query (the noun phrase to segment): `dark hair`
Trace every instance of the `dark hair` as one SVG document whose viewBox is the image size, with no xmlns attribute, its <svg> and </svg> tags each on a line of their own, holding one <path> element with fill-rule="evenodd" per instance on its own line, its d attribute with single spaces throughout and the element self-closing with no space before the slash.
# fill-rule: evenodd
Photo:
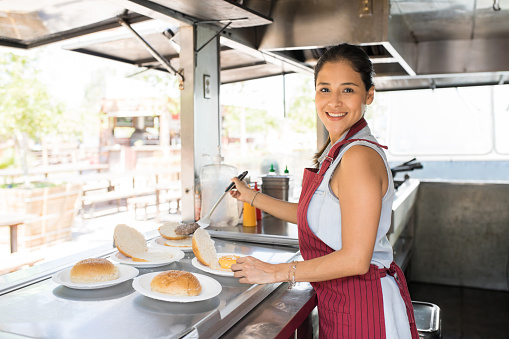
<svg viewBox="0 0 509 339">
<path fill-rule="evenodd" d="M 343 43 L 329 48 L 320 58 L 315 66 L 314 75 L 315 85 L 319 73 L 324 65 L 329 62 L 337 62 L 344 61 L 349 62 L 352 68 L 358 73 L 359 73 L 367 91 L 374 85 L 373 82 L 374 71 L 372 63 L 370 60 L 368 55 L 360 47 L 346 43 Z"/>
<path fill-rule="evenodd" d="M 326 63 L 333 62 L 339 62 L 344 61 L 349 63 L 355 72 L 359 73 L 367 91 L 374 85 L 373 80 L 374 74 L 375 74 L 372 63 L 364 50 L 357 46 L 345 43 L 330 47 L 320 58 L 315 66 L 314 75 L 315 87 L 318 74 Z M 330 142 L 330 136 L 324 146 L 313 157 L 315 168 L 319 165 L 318 160 L 327 147 Z"/>
</svg>

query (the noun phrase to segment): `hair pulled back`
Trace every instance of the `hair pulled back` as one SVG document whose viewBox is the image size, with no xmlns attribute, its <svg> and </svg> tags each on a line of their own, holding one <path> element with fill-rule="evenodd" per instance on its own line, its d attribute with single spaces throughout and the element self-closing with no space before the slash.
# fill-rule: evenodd
<svg viewBox="0 0 509 339">
<path fill-rule="evenodd" d="M 344 43 L 332 47 L 325 52 L 320 58 L 315 67 L 314 74 L 315 86 L 316 84 L 317 76 L 325 64 L 329 62 L 339 62 L 344 61 L 348 62 L 355 71 L 359 73 L 367 91 L 374 85 L 373 82 L 374 71 L 372 63 L 364 50 L 357 46 L 346 43 Z"/>
</svg>

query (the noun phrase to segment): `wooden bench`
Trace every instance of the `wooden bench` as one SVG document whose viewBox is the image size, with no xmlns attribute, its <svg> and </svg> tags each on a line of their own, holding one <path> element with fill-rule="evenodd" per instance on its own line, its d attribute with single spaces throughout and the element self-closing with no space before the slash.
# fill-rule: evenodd
<svg viewBox="0 0 509 339">
<path fill-rule="evenodd" d="M 136 188 L 134 189 L 128 189 L 120 191 L 112 191 L 104 193 L 87 195 L 82 197 L 82 203 L 83 215 L 84 215 L 86 206 L 90 206 L 89 214 L 92 218 L 94 216 L 95 208 L 97 203 L 106 202 L 116 201 L 117 207 L 117 212 L 119 212 L 121 206 L 128 208 L 127 200 L 131 198 L 137 197 L 141 197 L 155 193 L 155 189 L 151 188 Z M 122 205 L 121 201 L 126 200 L 126 204 Z"/>
<path fill-rule="evenodd" d="M 18 226 L 24 223 L 28 220 L 34 219 L 38 215 L 18 212 L 6 212 L 0 211 L 0 227 L 7 226 L 10 228 L 10 247 L 11 253 L 17 252 L 18 242 Z"/>
<path fill-rule="evenodd" d="M 180 209 L 181 193 L 180 191 L 167 191 L 169 192 L 160 193 L 158 198 L 157 193 L 153 195 L 148 195 L 129 198 L 128 197 L 127 202 L 128 206 L 133 206 L 135 214 L 135 218 L 137 219 L 137 213 L 138 209 L 144 209 L 144 219 L 146 220 L 148 215 L 147 210 L 147 206 L 156 206 L 156 218 L 160 217 L 159 216 L 159 204 L 169 202 L 175 201 L 177 204 L 177 213 Z"/>
</svg>

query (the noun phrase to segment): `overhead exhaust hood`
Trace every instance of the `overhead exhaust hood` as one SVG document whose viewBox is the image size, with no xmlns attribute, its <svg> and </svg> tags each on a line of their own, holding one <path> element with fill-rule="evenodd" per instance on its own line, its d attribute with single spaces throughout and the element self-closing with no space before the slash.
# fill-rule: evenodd
<svg viewBox="0 0 509 339">
<path fill-rule="evenodd" d="M 498 11 L 493 8 L 493 1 L 459 0 L 422 0 L 416 1 L 396 0 L 322 1 L 309 0 L 299 1 L 275 1 L 271 14 L 274 20 L 272 24 L 256 29 L 264 31 L 258 49 L 276 51 L 312 66 L 326 48 L 339 43 L 346 42 L 362 46 L 372 60 L 377 75 L 375 82 L 378 90 L 386 90 L 446 87 L 509 83 L 509 6 Z M 247 1 L 248 5 L 258 1 Z"/>
<path fill-rule="evenodd" d="M 29 0 L 2 0 L 0 4 L 0 45 L 21 48 L 31 48 L 86 35 L 87 39 L 69 44 L 68 49 L 129 63 L 143 67 L 165 70 L 134 38 L 119 31 L 106 34 L 107 38 L 95 32 L 106 31 L 119 27 L 118 17 L 121 16 L 134 27 L 143 20 L 164 23 L 159 31 L 145 32 L 144 38 L 178 70 L 179 64 L 178 47 L 164 35 L 165 25 L 171 29 L 183 24 L 188 25 L 206 24 L 216 28 L 221 35 L 221 82 L 226 83 L 294 72 L 312 73 L 314 64 L 328 47 L 344 42 L 359 45 L 367 52 L 373 62 L 377 76 L 374 80 L 378 91 L 390 90 L 500 84 L 509 83 L 509 58 L 505 55 L 509 49 L 509 6 L 500 3 L 501 10 L 495 11 L 491 0 L 301 0 L 80 0 L 45 0 L 36 2 Z"/>
</svg>

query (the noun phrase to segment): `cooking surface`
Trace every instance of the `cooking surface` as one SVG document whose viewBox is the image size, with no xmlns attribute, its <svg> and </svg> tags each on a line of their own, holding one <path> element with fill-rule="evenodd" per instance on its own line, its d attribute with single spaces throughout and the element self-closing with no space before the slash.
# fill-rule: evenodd
<svg viewBox="0 0 509 339">
<path fill-rule="evenodd" d="M 266 213 L 262 212 L 263 217 L 262 220 L 257 220 L 257 226 L 251 227 L 246 227 L 241 224 L 236 226 L 224 227 L 215 227 L 212 225 L 207 228 L 211 235 L 218 238 L 241 241 L 259 243 L 293 246 L 298 246 L 298 229 L 296 224 L 286 222 L 276 218 Z"/>
<path fill-rule="evenodd" d="M 50 275 L 44 280 L 18 290 L 3 295 L 0 299 L 0 331 L 34 337 L 63 338 L 140 338 L 181 337 L 191 332 L 210 335 L 224 331 L 232 325 L 230 321 L 236 321 L 251 310 L 262 299 L 273 291 L 280 284 L 264 285 L 241 285 L 236 278 L 215 275 L 199 270 L 190 263 L 195 254 L 188 252 L 182 260 L 162 267 L 139 269 L 140 275 L 173 269 L 187 271 L 206 275 L 218 281 L 222 286 L 222 292 L 216 297 L 203 301 L 188 303 L 166 302 L 145 297 L 133 289 L 131 280 L 115 286 L 93 290 L 80 290 L 67 288 L 52 281 Z M 220 252 L 236 253 L 254 256 L 268 262 L 281 262 L 290 261 L 296 255 L 297 249 L 253 244 L 241 244 L 215 239 L 216 249 Z"/>
</svg>

